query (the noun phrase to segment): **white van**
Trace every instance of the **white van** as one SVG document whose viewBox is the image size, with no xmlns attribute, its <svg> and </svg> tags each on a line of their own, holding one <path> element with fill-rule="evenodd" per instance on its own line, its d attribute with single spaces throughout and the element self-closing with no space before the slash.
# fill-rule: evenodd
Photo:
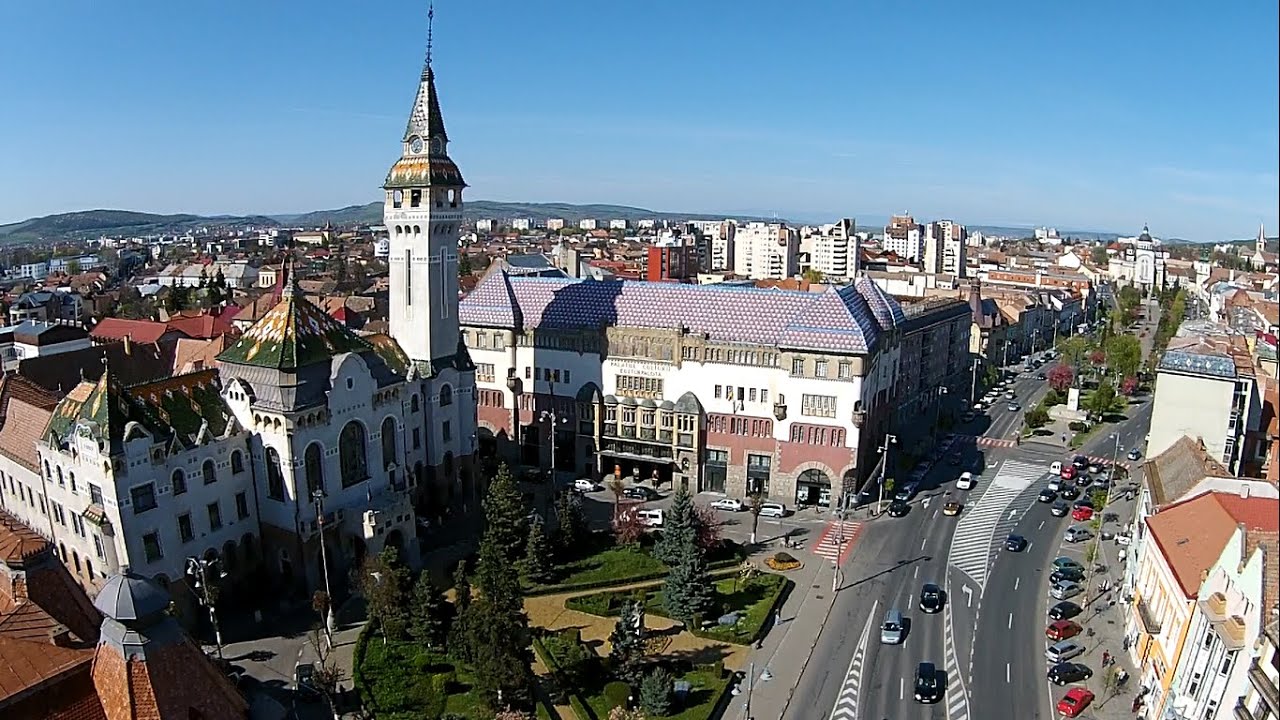
<svg viewBox="0 0 1280 720">
<path fill-rule="evenodd" d="M 788 514 L 784 504 L 773 502 L 766 502 L 761 505 L 759 514 L 761 517 L 782 518 Z"/>
<path fill-rule="evenodd" d="M 643 525 L 647 527 L 662 527 L 664 519 L 664 511 L 661 509 L 641 509 L 637 511 L 637 515 Z"/>
<path fill-rule="evenodd" d="M 1061 461 L 1054 461 L 1051 465 L 1049 470 L 1051 474 L 1056 475 L 1061 475 L 1062 465 L 1063 465 Z"/>
<path fill-rule="evenodd" d="M 966 471 L 961 474 L 956 484 L 957 489 L 964 490 L 970 490 L 974 488 L 976 483 L 974 478 L 971 472 Z"/>
</svg>

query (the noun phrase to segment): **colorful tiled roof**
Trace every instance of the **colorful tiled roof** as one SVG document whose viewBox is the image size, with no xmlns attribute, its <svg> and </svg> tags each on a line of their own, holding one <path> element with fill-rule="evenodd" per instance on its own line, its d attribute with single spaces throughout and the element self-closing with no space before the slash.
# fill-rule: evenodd
<svg viewBox="0 0 1280 720">
<path fill-rule="evenodd" d="M 290 288 L 284 292 L 280 302 L 245 332 L 233 346 L 218 356 L 219 362 L 250 365 L 288 371 L 322 362 L 327 362 L 335 355 L 346 352 L 363 352 L 371 349 L 368 343 Z"/>
<path fill-rule="evenodd" d="M 870 282 L 829 289 L 822 294 L 738 286 L 696 285 L 631 281 L 604 282 L 510 275 L 501 271 L 490 274 L 460 303 L 459 318 L 464 325 L 529 329 L 546 328 L 601 328 L 607 326 L 651 328 L 687 328 L 690 332 L 707 334 L 711 339 L 804 350 L 863 353 L 874 347 L 883 331 L 903 321 L 902 307 Z"/>
<path fill-rule="evenodd" d="M 1218 560 L 1227 542 L 1238 526 L 1243 526 L 1246 533 L 1254 531 L 1275 532 L 1280 529 L 1280 500 L 1255 496 L 1244 498 L 1231 493 L 1209 492 L 1169 506 L 1147 518 L 1146 522 L 1158 549 L 1168 564 L 1187 598 L 1197 598 L 1204 573 Z"/>
</svg>

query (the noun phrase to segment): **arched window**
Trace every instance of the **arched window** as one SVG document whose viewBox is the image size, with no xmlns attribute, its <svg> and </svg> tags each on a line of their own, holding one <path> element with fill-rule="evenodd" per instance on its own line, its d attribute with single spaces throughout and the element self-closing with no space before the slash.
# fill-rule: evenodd
<svg viewBox="0 0 1280 720">
<path fill-rule="evenodd" d="M 443 407 L 451 405 L 453 401 L 453 393 L 452 388 L 448 385 L 444 385 L 439 392 L 439 405 Z"/>
<path fill-rule="evenodd" d="M 341 432 L 339 440 L 339 449 L 341 465 L 342 484 L 345 488 L 363 481 L 368 478 L 367 463 L 366 434 L 363 426 L 358 421 L 349 421 Z"/>
<path fill-rule="evenodd" d="M 324 491 L 322 456 L 322 449 L 320 443 L 311 443 L 306 449 L 304 455 L 304 463 L 308 497 L 312 496 L 317 490 Z"/>
<path fill-rule="evenodd" d="M 184 472 L 180 469 L 174 471 L 171 477 L 173 492 L 175 496 L 183 494 L 187 491 L 187 486 Z"/>
<path fill-rule="evenodd" d="M 69 471 L 68 476 L 71 491 L 74 495 L 78 492 L 76 479 L 74 471 Z"/>
<path fill-rule="evenodd" d="M 277 450 L 273 448 L 268 448 L 267 453 L 267 469 L 268 495 L 272 500 L 284 501 L 284 485 L 280 462 L 280 458 Z"/>
<path fill-rule="evenodd" d="M 389 416 L 382 422 L 381 434 L 382 464 L 384 468 L 396 462 L 396 445 L 395 441 L 396 425 L 394 419 Z"/>
<path fill-rule="evenodd" d="M 230 459 L 231 470 L 233 474 L 239 474 L 244 471 L 243 454 L 237 450 L 232 452 Z"/>
<path fill-rule="evenodd" d="M 65 487 L 65 482 L 62 469 L 61 467 L 57 467 L 56 470 L 57 482 L 59 487 Z"/>
<path fill-rule="evenodd" d="M 52 475 L 49 462 L 46 459 L 43 464 L 44 468 L 44 472 L 46 479 L 52 480 Z"/>
<path fill-rule="evenodd" d="M 410 400 L 410 409 L 411 413 L 418 413 L 420 410 L 419 403 L 419 399 L 417 394 L 412 394 Z"/>
<path fill-rule="evenodd" d="M 81 567 L 80 558 L 77 551 L 73 550 L 72 552 L 72 556 L 75 570 L 77 573 L 81 572 Z"/>
<path fill-rule="evenodd" d="M 94 579 L 94 572 L 91 560 L 90 561 L 87 557 L 85 561 L 85 566 L 88 579 L 91 581 Z"/>
<path fill-rule="evenodd" d="M 205 485 L 213 484 L 216 480 L 215 465 L 212 460 L 206 460 L 202 465 L 202 471 L 203 481 Z"/>
</svg>

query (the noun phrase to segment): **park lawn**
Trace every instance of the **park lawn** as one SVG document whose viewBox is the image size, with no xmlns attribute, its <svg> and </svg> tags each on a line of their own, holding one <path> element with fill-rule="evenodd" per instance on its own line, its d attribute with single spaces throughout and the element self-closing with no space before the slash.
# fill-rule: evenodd
<svg viewBox="0 0 1280 720">
<path fill-rule="evenodd" d="M 616 547 L 610 547 L 581 558 L 566 563 L 556 568 L 556 584 L 569 585 L 614 582 L 621 584 L 635 578 L 645 577 L 664 572 L 667 567 L 645 550 Z"/>
<path fill-rule="evenodd" d="M 445 654 L 411 642 L 392 642 L 384 645 L 380 636 L 371 636 L 364 645 L 363 653 L 356 658 L 364 683 L 359 692 L 366 697 L 366 704 L 375 707 L 379 720 L 418 720 L 437 717 L 446 712 L 477 720 L 493 716 L 477 693 L 472 693 L 473 679 L 470 669 L 448 658 Z"/>
</svg>

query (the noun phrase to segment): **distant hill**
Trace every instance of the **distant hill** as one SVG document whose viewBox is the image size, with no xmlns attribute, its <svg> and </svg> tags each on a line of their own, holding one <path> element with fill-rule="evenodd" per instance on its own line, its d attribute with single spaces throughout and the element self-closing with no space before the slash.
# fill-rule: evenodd
<svg viewBox="0 0 1280 720">
<path fill-rule="evenodd" d="M 766 218 L 717 214 L 698 214 L 665 212 L 627 206 L 600 204 L 579 205 L 564 203 L 522 203 L 480 200 L 465 202 L 464 217 L 468 220 L 526 218 L 541 222 L 551 218 L 561 218 L 573 223 L 583 219 L 624 219 L 632 221 L 643 219 L 680 220 L 715 220 L 730 217 L 742 220 L 762 220 Z M 296 215 L 277 215 L 272 218 L 286 226 L 317 227 L 328 222 L 335 226 L 344 226 L 377 224 L 381 222 L 383 205 L 380 201 L 364 205 L 356 205 L 333 210 L 317 211 Z"/>
<path fill-rule="evenodd" d="M 51 215 L 0 226 L 0 244 L 11 245 L 29 243 L 51 242 L 59 240 L 95 238 L 103 234 L 118 235 L 123 234 L 142 235 L 183 232 L 206 226 L 239 227 L 252 226 L 276 226 L 275 220 L 261 216 L 225 216 L 205 217 L 189 214 L 170 214 L 166 215 L 132 211 L 99 209 Z"/>
</svg>

